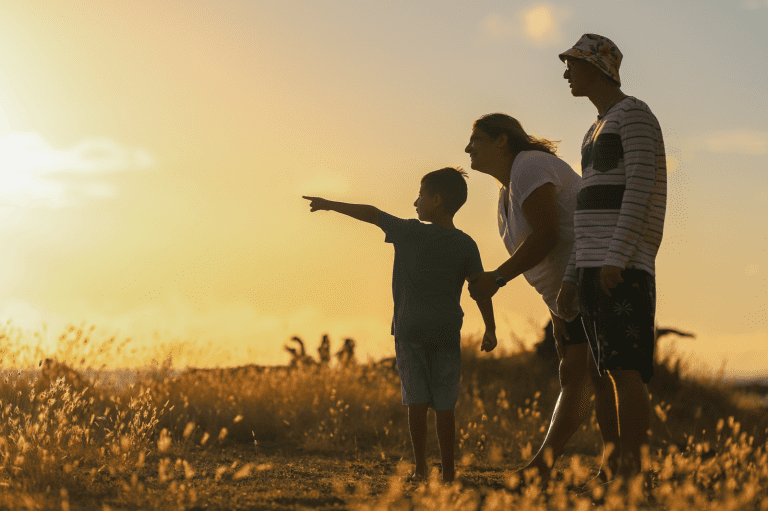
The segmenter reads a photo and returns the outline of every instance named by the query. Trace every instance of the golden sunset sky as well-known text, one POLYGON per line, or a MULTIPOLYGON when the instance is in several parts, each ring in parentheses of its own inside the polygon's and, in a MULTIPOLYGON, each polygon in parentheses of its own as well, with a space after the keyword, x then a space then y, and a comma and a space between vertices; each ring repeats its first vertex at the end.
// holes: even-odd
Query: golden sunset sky
MULTIPOLYGON (((734 378, 768 374, 768 98, 768 4, 765 0, 612 2, 386 1, 3 1, 0 5, 0 317, 23 329, 46 332, 52 343, 67 323, 95 325, 101 332, 144 339, 176 339, 203 346, 198 364, 284 363, 283 343, 296 333, 313 348, 326 332, 337 349, 346 336, 356 339, 361 358, 391 356, 395 350, 390 336, 392 248, 378 229, 332 213, 310 213, 302 194, 373 205, 401 217, 412 217, 421 175, 451 164, 470 170, 469 197, 455 224, 476 239, 487 268, 495 268, 507 257, 496 227, 497 184, 472 170, 464 150, 475 118, 498 110, 517 117, 529 132, 562 141, 559 154, 579 172, 581 140, 597 113, 587 98, 571 98, 558 55, 587 31, 607 35, 621 48, 623 91, 648 103, 663 126, 670 170, 665 235, 657 262, 658 324, 696 333, 696 340, 680 340, 676 347, 702 367, 717 370, 726 359, 726 372, 734 378)), ((502 346, 513 348, 510 331, 530 344, 548 317, 542 299, 520 278, 496 295, 495 307, 502 346)), ((465 335, 480 332, 482 323, 473 301, 464 293, 465 335)))

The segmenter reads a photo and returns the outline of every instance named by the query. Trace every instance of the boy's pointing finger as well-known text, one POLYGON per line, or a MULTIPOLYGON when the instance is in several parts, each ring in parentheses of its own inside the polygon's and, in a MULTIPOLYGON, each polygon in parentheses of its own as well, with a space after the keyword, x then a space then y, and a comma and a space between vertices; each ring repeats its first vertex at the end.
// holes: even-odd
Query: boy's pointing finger
POLYGON ((328 205, 329 201, 320 197, 302 196, 302 198, 310 201, 310 210, 311 212, 323 210, 327 210, 329 209, 328 205))

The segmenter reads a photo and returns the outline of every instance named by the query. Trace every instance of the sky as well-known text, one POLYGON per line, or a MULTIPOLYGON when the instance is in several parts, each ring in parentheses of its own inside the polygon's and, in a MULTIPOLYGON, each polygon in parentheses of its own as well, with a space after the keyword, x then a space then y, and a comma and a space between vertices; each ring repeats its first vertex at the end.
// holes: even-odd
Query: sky
MULTIPOLYGON (((658 325, 693 332, 697 337, 672 342, 698 371, 724 369, 734 379, 768 375, 768 102, 767 94, 768 0, 615 2, 389 1, 66 1, 8 0, 0 3, 0 318, 19 328, 45 332, 52 344, 67 324, 95 326, 104 335, 129 336, 147 343, 173 339, 199 348, 195 366, 287 362, 282 346, 294 334, 304 339, 312 351, 326 333, 336 350, 347 336, 356 339, 359 358, 393 356, 391 278, 393 251, 378 228, 332 213, 310 213, 302 194, 371 205, 396 215, 412 219, 421 176, 440 167, 460 165, 469 171, 469 200, 456 217, 456 225, 477 240, 486 268, 498 267, 507 257, 496 226, 497 183, 491 178, 470 170, 465 148, 475 119, 489 112, 504 112, 517 118, 529 133, 560 141, 559 155, 580 173, 580 142, 597 114, 588 99, 571 97, 558 55, 589 31, 610 37, 622 51, 622 90, 648 103, 663 128, 670 171, 665 235, 657 261, 658 325)), ((500 342, 505 349, 535 342, 548 315, 542 299, 519 277, 494 297, 500 342)), ((465 335, 482 333, 481 315, 465 291, 465 335)))

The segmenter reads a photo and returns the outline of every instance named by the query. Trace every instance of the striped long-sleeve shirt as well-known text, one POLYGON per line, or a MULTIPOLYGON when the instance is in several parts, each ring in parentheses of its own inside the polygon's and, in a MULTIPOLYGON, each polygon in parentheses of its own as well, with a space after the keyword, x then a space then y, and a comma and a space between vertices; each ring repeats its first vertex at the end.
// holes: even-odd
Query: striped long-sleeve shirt
POLYGON ((662 134, 658 121, 645 103, 633 97, 627 97, 611 108, 595 122, 585 136, 582 146, 582 180, 574 216, 574 248, 564 277, 565 281, 576 282, 576 267, 599 267, 607 265, 644 270, 655 276, 655 260, 662 238, 666 204, 666 159, 662 134))

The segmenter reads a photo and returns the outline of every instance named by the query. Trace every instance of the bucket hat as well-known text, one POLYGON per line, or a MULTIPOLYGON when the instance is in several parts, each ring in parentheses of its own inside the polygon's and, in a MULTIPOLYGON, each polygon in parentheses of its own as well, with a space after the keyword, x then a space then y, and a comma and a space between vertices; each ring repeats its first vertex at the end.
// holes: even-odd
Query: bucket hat
POLYGON ((573 47, 559 55, 560 60, 564 62, 568 58, 584 60, 594 65, 607 76, 620 85, 619 68, 623 56, 615 44, 609 39, 600 35, 587 33, 582 36, 573 47))

